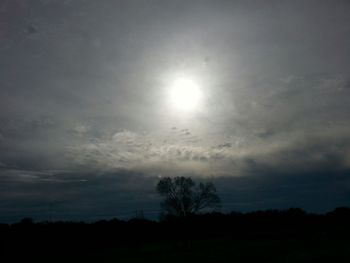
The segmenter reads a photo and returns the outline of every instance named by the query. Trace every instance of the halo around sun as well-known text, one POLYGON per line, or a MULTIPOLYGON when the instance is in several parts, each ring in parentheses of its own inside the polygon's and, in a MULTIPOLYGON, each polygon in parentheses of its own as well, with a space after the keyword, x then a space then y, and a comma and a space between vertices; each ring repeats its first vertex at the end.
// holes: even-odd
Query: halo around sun
POLYGON ((193 79, 185 77, 175 79, 170 88, 170 102, 173 107, 178 110, 183 111, 192 111, 196 109, 199 105, 201 98, 201 91, 197 83, 193 79))

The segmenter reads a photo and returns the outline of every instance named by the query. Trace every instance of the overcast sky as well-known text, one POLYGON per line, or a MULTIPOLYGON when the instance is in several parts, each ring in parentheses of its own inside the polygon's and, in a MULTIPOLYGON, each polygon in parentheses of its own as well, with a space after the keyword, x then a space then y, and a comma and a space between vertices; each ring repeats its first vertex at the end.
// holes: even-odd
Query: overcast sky
POLYGON ((29 216, 39 219, 91 219, 132 216, 135 210, 144 210, 147 217, 156 217, 160 204, 154 188, 159 177, 181 175, 214 182, 223 201, 223 211, 298 207, 315 212, 324 212, 350 203, 350 1, 180 1, 2 0, 0 4, 0 221, 8 222, 29 216), (169 102, 170 87, 179 76, 184 76, 196 82, 202 94, 201 100, 195 109, 187 112, 174 109, 169 102))

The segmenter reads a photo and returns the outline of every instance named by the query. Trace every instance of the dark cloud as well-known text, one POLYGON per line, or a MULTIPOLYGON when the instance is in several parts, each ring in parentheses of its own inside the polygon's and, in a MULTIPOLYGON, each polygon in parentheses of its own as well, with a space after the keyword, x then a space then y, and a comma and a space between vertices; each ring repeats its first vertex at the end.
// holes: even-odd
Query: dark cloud
MULTIPOLYGON (((144 182, 144 190, 152 188, 151 181, 161 175, 186 175, 214 178, 220 184, 225 181, 234 192, 236 183, 249 190, 238 197, 235 209, 257 209, 261 199, 261 207, 302 206, 309 209, 324 210, 334 205, 344 205, 347 189, 335 194, 330 188, 338 186, 340 181, 347 185, 346 175, 350 165, 350 127, 349 123, 350 67, 350 22, 348 1, 168 1, 96 1, 88 0, 68 1, 44 0, 33 3, 17 0, 3 0, 0 5, 0 178, 3 183, 3 205, 0 211, 10 215, 16 211, 30 211, 38 217, 44 217, 44 197, 34 192, 49 193, 52 185, 60 185, 55 191, 60 197, 65 191, 64 185, 74 185, 77 195, 94 196, 100 191, 90 182, 116 188, 120 195, 107 191, 105 199, 96 197, 96 204, 100 204, 100 210, 78 210, 79 204, 74 202, 75 195, 69 196, 73 208, 63 207, 59 214, 69 216, 63 211, 76 208, 76 218, 97 215, 114 198, 128 202, 124 194, 134 191, 138 180, 144 182), (203 92, 203 102, 194 113, 175 113, 168 105, 167 98, 171 81, 180 74, 186 74, 197 80, 203 92), (124 180, 136 185, 127 189, 124 180), (258 191, 259 186, 266 184, 264 192, 258 191), (305 185, 294 183, 304 179, 305 185)), ((130 206, 137 207, 137 201, 130 206)))
POLYGON ((159 200, 154 190, 157 177, 146 177, 141 174, 127 171, 116 171, 112 173, 83 173, 71 171, 25 171, 13 170, 11 175, 7 177, 1 176, 1 199, 7 201, 2 203, 1 208, 1 221, 11 221, 18 220, 24 217, 29 216, 33 217, 38 220, 46 220, 50 217, 55 220, 65 219, 78 220, 95 220, 105 218, 119 217, 126 218, 134 215, 136 210, 144 209, 147 215, 156 218, 159 208, 158 204, 159 200))
POLYGON ((336 172, 323 171, 320 169, 316 171, 294 174, 290 174, 276 173, 272 170, 259 170, 259 173, 250 176, 237 178, 231 177, 218 179, 217 184, 222 193, 222 200, 227 203, 226 209, 231 210, 242 210, 247 211, 265 209, 282 209, 285 207, 300 207, 306 210, 314 212, 321 213, 331 210, 335 207, 341 206, 346 203, 350 195, 349 182, 349 170, 344 170, 336 172))

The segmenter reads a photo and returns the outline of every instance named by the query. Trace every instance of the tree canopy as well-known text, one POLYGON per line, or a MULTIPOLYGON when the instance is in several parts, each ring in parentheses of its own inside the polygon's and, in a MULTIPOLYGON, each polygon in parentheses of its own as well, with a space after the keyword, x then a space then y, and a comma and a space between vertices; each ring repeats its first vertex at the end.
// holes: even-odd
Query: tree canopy
POLYGON ((173 178, 167 177, 160 179, 157 185, 157 191, 164 199, 161 204, 162 212, 167 215, 173 215, 181 217, 185 217, 191 214, 193 214, 205 209, 214 209, 220 207, 220 199, 216 193, 216 189, 213 183, 209 182, 196 184, 191 178, 185 177, 175 177, 173 178))

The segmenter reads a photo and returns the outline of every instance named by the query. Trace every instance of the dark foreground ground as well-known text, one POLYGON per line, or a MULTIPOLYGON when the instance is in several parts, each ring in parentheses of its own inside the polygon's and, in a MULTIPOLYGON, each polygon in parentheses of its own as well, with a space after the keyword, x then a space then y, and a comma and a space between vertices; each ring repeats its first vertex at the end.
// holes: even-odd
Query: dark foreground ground
POLYGON ((44 223, 33 224, 30 220, 24 220, 20 223, 12 225, 1 225, 0 239, 2 252, 0 262, 57 262, 260 262, 350 262, 350 209, 342 208, 326 215, 315 215, 307 214, 297 208, 285 211, 269 211, 246 214, 210 214, 192 217, 186 220, 172 219, 161 223, 138 219, 127 221, 114 220, 97 222, 92 224, 66 222, 44 223))

